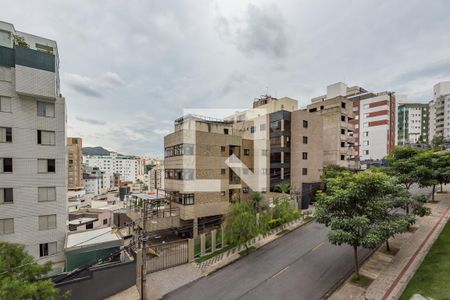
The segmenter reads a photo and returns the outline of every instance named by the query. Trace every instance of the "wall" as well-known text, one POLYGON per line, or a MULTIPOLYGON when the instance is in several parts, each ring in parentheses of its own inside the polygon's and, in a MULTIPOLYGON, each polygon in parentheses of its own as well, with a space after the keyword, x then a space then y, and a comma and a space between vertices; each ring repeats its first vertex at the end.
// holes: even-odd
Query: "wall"
POLYGON ((65 293, 67 291, 71 291, 71 299, 95 300, 102 299, 115 294, 134 285, 136 281, 136 265, 134 261, 129 262, 99 267, 91 268, 87 271, 79 275, 80 276, 64 283, 57 283, 56 286, 60 289, 61 293, 65 293))

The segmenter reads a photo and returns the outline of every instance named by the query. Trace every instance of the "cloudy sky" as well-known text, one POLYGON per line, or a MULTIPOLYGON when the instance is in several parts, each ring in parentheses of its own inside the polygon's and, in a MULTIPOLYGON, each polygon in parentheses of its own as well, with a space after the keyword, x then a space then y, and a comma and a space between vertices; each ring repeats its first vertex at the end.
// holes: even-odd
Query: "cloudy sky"
POLYGON ((240 108, 249 106, 254 98, 267 92, 276 97, 288 96, 300 100, 301 106, 307 105, 310 98, 325 93, 326 85, 339 81, 362 86, 371 91, 391 90, 408 96, 411 101, 425 102, 431 98, 432 85, 443 80, 450 80, 450 1, 401 0, 393 1, 330 0, 226 1, 199 0, 185 1, 137 1, 52 0, 29 1, 15 0, 1 3, 0 19, 14 24, 16 29, 53 39, 58 42, 61 64, 62 91, 68 106, 68 135, 82 137, 86 146, 100 146, 127 154, 161 154, 163 149, 163 136, 172 130, 174 119, 182 115, 185 108, 240 108))

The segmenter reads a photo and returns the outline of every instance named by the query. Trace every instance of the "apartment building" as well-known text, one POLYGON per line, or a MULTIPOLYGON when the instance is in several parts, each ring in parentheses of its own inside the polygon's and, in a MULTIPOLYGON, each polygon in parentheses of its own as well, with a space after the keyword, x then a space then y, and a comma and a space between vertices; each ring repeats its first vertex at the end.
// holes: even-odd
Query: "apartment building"
POLYGON ((82 143, 82 139, 80 138, 68 137, 67 140, 68 165, 68 190, 75 190, 82 189, 84 184, 83 179, 83 166, 82 143))
POLYGON ((446 139, 450 139, 450 81, 446 81, 437 83, 433 88, 433 99, 430 105, 430 117, 429 124, 430 122, 429 138, 430 142, 434 136, 442 136, 446 139))
POLYGON ((144 174, 144 168, 145 160, 138 157, 121 155, 115 152, 111 152, 110 155, 84 155, 83 158, 85 164, 89 167, 98 167, 101 171, 112 174, 115 173, 119 173, 122 180, 134 182, 138 176, 144 174))
POLYGON ((397 139, 397 143, 402 146, 407 145, 420 143, 421 144, 428 144, 429 142, 428 136, 429 132, 429 105, 424 103, 405 103, 398 105, 397 109, 398 115, 397 139))
POLYGON ((57 45, 55 41, 15 30, 12 24, 0 22, 0 207, 0 241, 22 244, 29 253, 41 262, 49 260, 56 262, 64 260, 63 251, 65 238, 67 215, 66 203, 67 197, 66 109, 65 100, 60 94, 59 77, 59 62, 57 45))
POLYGON ((307 106, 308 112, 321 115, 323 124, 321 133, 317 133, 323 135, 323 163, 325 166, 330 165, 337 165, 353 169, 358 169, 358 159, 357 154, 354 149, 355 141, 354 133, 355 131, 355 126, 353 122, 355 118, 353 107, 353 102, 347 99, 347 87, 342 83, 338 83, 327 87, 327 94, 322 96, 316 97, 311 100, 311 104, 307 106))
POLYGON ((113 175, 110 173, 102 171, 97 167, 87 167, 83 173, 83 177, 86 194, 90 194, 97 195, 107 193, 111 189, 113 182, 113 175))
POLYGON ((273 191, 278 183, 284 182, 291 183, 292 192, 301 195, 303 190, 310 192, 309 185, 319 182, 323 163, 322 140, 322 119, 320 115, 309 114, 306 110, 297 110, 297 101, 289 98, 278 99, 268 96, 254 100, 253 109, 238 113, 223 120, 190 115, 175 120, 175 132, 165 136, 165 189, 167 197, 173 201, 180 210, 181 224, 192 224, 195 236, 197 227, 214 219, 220 219, 227 213, 231 203, 248 200, 252 191, 266 192, 273 191))

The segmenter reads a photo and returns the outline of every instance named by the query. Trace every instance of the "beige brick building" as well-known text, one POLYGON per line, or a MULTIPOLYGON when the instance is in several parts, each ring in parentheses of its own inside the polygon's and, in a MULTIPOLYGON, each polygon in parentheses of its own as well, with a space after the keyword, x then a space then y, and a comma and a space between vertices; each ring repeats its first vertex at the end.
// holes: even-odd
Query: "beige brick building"
POLYGON ((68 189, 70 190, 82 188, 84 184, 83 177, 83 173, 82 166, 83 162, 82 147, 82 139, 80 138, 68 137, 67 140, 68 164, 68 189))

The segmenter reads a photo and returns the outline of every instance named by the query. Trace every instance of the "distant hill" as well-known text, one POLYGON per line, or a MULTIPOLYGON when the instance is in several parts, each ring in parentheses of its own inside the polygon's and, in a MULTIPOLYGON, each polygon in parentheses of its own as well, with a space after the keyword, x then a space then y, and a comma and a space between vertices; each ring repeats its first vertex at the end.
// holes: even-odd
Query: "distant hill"
POLYGON ((83 155, 109 155, 110 153, 111 152, 107 150, 100 146, 96 146, 98 147, 83 147, 82 150, 83 155))

